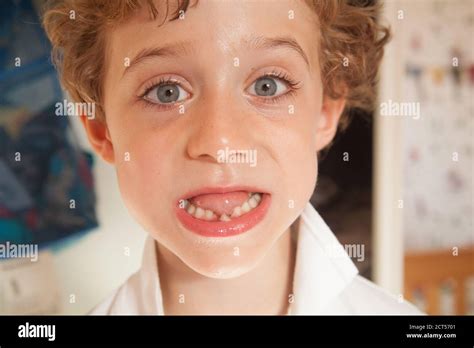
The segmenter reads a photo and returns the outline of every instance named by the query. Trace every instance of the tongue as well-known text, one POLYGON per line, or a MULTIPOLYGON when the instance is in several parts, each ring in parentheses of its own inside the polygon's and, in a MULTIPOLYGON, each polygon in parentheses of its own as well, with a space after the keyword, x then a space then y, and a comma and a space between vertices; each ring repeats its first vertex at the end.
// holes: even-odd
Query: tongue
POLYGON ((207 209, 212 211, 219 215, 226 214, 229 216, 232 214, 234 207, 242 205, 249 197, 248 192, 244 191, 236 191, 220 194, 206 194, 195 196, 189 200, 190 202, 197 207, 201 207, 203 209, 207 209))

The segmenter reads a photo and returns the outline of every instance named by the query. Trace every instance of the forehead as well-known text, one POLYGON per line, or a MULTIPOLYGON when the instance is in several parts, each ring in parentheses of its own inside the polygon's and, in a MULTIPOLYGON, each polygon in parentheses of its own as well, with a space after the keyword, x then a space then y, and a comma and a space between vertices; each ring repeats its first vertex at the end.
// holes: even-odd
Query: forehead
POLYGON ((258 46, 257 38, 267 37, 272 38, 293 38, 303 49, 307 54, 310 60, 316 59, 316 51, 318 36, 317 15, 301 0, 201 0, 197 2, 191 1, 191 6, 184 14, 184 18, 171 21, 169 19, 178 9, 175 1, 169 1, 169 7, 164 0, 155 3, 159 14, 156 20, 151 20, 148 7, 144 6, 127 21, 116 26, 108 33, 109 52, 124 57, 132 57, 145 47, 166 46, 177 42, 186 43, 185 51, 191 56, 197 53, 222 54, 237 56, 245 49, 258 46), (164 20, 167 12, 168 19, 164 20))

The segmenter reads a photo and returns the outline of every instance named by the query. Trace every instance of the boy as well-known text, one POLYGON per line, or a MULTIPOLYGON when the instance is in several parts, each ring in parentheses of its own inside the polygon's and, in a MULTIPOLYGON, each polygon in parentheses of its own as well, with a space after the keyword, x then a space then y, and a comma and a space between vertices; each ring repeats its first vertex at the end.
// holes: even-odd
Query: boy
POLYGON ((317 180, 317 154, 331 142, 340 124, 345 124, 345 110, 351 107, 367 107, 373 99, 374 80, 389 32, 375 23, 376 8, 352 6, 345 1, 241 1, 113 1, 66 0, 53 3, 44 16, 45 29, 53 45, 55 59, 64 86, 75 101, 96 104, 97 119, 81 118, 92 146, 102 158, 116 167, 121 194, 130 212, 150 235, 145 247, 142 268, 92 313, 99 314, 398 314, 419 313, 411 304, 403 303, 360 276, 348 256, 333 253, 342 247, 309 202, 317 180))

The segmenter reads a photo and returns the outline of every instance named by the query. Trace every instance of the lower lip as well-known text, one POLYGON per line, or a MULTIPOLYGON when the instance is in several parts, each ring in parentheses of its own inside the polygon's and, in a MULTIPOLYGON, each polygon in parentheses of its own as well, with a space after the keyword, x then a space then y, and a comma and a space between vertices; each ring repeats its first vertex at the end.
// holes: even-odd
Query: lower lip
POLYGON ((271 201, 270 195, 265 193, 262 197, 260 204, 253 210, 241 216, 226 222, 220 221, 207 221, 198 219, 187 213, 185 209, 176 206, 175 209, 178 220, 182 223, 184 227, 193 232, 202 236, 209 237, 225 237, 232 236, 244 233, 252 228, 263 220, 270 205, 271 201))

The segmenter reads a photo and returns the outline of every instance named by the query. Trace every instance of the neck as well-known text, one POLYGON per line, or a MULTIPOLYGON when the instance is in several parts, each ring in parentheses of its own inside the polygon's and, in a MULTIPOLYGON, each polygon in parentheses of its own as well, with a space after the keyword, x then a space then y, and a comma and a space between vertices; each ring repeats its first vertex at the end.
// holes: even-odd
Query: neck
POLYGON ((230 279, 216 279, 207 277, 197 273, 181 261, 177 256, 161 245, 157 243, 157 251, 164 310, 165 314, 177 315, 182 314, 192 315, 197 314, 286 314, 292 289, 293 276, 295 257, 295 248, 293 244, 289 228, 279 239, 259 264, 250 271, 240 276, 230 279), (178 301, 180 294, 186 294, 185 301, 178 301))

